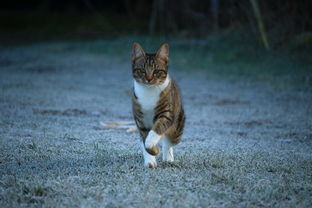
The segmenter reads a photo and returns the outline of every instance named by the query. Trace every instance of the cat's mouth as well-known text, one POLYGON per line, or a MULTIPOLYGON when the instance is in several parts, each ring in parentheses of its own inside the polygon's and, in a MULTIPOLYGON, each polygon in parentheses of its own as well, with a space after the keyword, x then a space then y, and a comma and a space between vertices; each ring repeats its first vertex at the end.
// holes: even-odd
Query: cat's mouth
POLYGON ((144 80, 143 84, 148 85, 155 85, 157 83, 153 82, 149 81, 151 82, 145 81, 144 80))
POLYGON ((145 79, 136 79, 137 83, 138 83, 142 85, 149 86, 161 85, 165 82, 164 81, 160 80, 151 80, 149 81, 145 79))
POLYGON ((144 84, 148 86, 162 85, 164 82, 162 81, 143 81, 143 85, 144 84))
POLYGON ((145 80, 144 83, 148 85, 152 85, 156 83, 152 80, 148 81, 149 80, 145 80))

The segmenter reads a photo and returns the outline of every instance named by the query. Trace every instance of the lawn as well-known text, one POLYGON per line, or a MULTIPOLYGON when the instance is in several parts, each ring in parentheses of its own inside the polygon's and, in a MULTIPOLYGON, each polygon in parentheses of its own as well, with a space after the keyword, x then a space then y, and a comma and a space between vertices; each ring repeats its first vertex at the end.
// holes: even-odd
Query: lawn
POLYGON ((105 40, 47 41, 1 46, 0 54, 0 207, 6 207, 289 207, 312 207, 312 76, 310 51, 293 46, 265 51, 255 39, 241 38, 246 36, 224 34, 217 37, 212 36, 202 40, 179 38, 149 38, 142 36, 128 36, 105 40), (170 44, 170 71, 181 87, 187 119, 182 143, 175 147, 175 163, 165 163, 158 157, 158 167, 152 170, 144 167, 140 149, 138 133, 127 133, 124 129, 102 128, 100 121, 132 121, 130 100, 132 84, 131 71, 131 46, 134 41, 139 42, 148 51, 155 51, 164 41, 170 44))

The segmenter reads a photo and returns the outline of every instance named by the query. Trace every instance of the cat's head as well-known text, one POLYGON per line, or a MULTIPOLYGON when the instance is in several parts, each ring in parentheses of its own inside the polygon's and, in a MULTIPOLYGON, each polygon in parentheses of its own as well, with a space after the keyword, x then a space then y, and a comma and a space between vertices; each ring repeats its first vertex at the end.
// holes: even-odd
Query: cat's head
POLYGON ((134 79, 139 83, 150 85, 160 85, 164 83, 168 75, 169 48, 168 44, 163 44, 160 48, 157 53, 153 54, 145 53, 141 46, 137 43, 133 43, 132 62, 132 70, 134 79))

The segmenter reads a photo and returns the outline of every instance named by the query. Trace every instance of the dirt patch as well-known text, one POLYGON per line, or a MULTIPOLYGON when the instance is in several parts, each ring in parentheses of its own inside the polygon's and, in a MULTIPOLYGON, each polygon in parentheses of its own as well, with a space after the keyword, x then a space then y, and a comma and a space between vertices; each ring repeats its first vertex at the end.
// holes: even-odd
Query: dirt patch
POLYGON ((241 104, 246 105, 251 103, 248 101, 243 101, 239 99, 222 99, 218 101, 213 104, 220 106, 231 105, 236 105, 241 104))
POLYGON ((260 121, 252 120, 254 121, 249 121, 244 123, 244 125, 248 128, 256 127, 257 126, 262 126, 264 122, 260 121))
POLYGON ((241 137, 246 137, 248 134, 245 132, 236 132, 237 135, 241 137))
POLYGON ((242 122, 238 121, 228 121, 224 122, 224 124, 234 126, 245 126, 247 128, 251 128, 264 125, 266 123, 268 123, 268 121, 255 120, 251 120, 251 121, 242 122))
POLYGON ((25 67, 22 69, 28 72, 39 73, 54 73, 58 71, 60 71, 57 67, 50 65, 41 65, 37 66, 31 66, 25 67))
POLYGON ((48 110, 33 109, 33 113, 35 114, 48 115, 57 115, 70 116, 74 116, 87 115, 87 111, 86 110, 74 109, 59 110, 55 110, 47 109, 48 110))

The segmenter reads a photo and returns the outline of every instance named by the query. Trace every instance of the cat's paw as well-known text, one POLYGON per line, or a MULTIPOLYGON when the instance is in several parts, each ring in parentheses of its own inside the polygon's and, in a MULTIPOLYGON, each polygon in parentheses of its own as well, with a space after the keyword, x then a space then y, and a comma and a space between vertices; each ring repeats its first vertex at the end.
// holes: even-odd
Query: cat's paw
POLYGON ((174 158, 170 156, 166 156, 168 157, 163 157, 163 161, 165 162, 169 162, 170 163, 174 162, 174 158))
POLYGON ((173 146, 169 139, 166 137, 165 137, 162 142, 162 149, 163 157, 163 161, 169 162, 173 162, 174 160, 173 150, 173 146))
POLYGON ((151 157, 149 158, 144 161, 144 166, 148 168, 152 168, 153 169, 157 167, 157 163, 155 158, 153 157, 151 157))
POLYGON ((171 148, 169 149, 164 149, 163 152, 163 161, 168 162, 174 162, 173 149, 171 148))
POLYGON ((151 147, 153 148, 146 148, 146 151, 150 154, 154 156, 158 155, 159 153, 160 152, 158 147, 156 146, 151 147))
POLYGON ((156 155, 159 154, 159 150, 157 146, 157 145, 161 138, 161 135, 159 135, 155 132, 152 130, 151 130, 148 135, 145 141, 145 147, 146 151, 152 155, 156 155))

